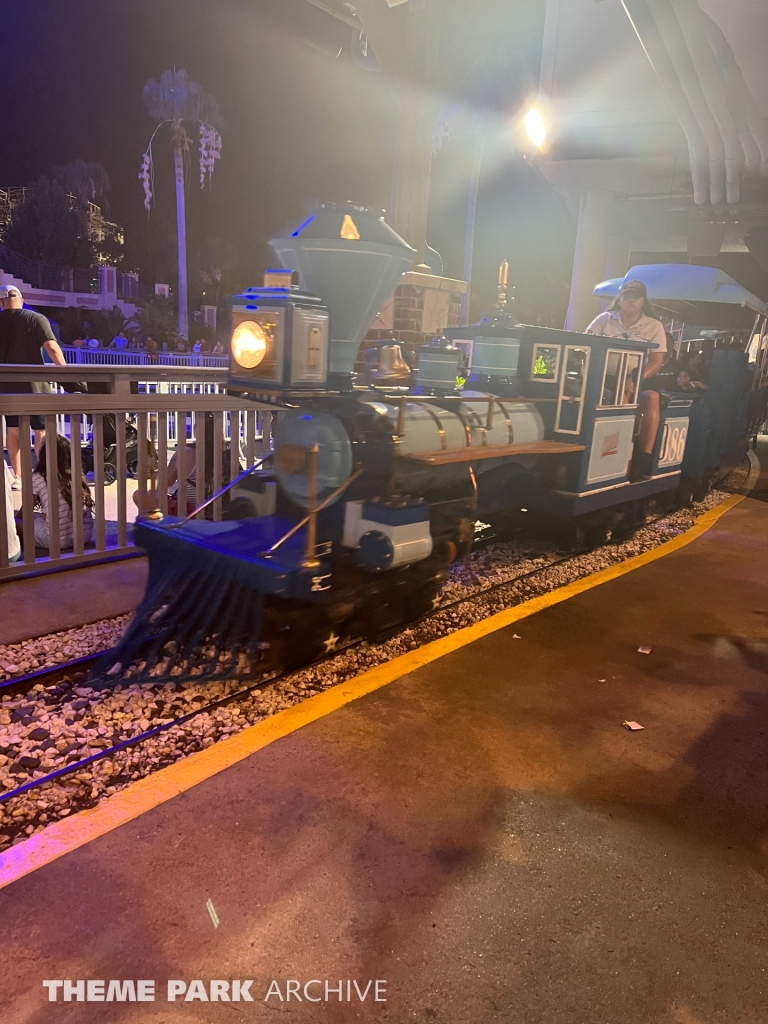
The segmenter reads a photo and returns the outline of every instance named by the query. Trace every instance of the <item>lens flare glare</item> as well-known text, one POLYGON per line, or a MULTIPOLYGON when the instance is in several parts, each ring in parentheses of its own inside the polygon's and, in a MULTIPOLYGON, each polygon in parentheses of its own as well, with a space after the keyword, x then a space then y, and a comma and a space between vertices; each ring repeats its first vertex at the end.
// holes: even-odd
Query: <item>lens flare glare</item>
POLYGON ((255 368, 263 361, 267 348, 267 341, 265 333, 262 327, 254 321, 247 320, 240 323, 235 329, 232 336, 231 347, 233 358, 239 365, 247 369, 255 368))
POLYGON ((545 122, 539 110, 535 108, 531 108, 526 115, 524 119, 524 124, 530 140, 539 150, 543 147, 546 141, 547 133, 545 122))

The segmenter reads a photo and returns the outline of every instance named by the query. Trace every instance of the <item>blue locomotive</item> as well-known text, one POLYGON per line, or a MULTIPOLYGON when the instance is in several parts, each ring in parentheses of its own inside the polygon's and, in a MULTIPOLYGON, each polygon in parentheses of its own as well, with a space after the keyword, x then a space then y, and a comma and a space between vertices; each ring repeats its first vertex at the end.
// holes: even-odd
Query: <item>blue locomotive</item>
POLYGON ((385 636, 433 608, 451 562, 472 549, 477 523, 546 515, 574 525, 581 544, 632 530, 646 498, 679 491, 684 477, 699 488, 728 452, 747 437, 747 357, 744 352, 717 351, 707 395, 668 394, 656 442, 651 478, 634 484, 628 478, 639 393, 647 352, 643 343, 519 325, 503 314, 420 348, 414 381, 404 380, 402 355, 395 344, 382 345, 368 382, 356 382, 354 369, 361 341, 374 315, 412 263, 413 251, 385 222, 380 212, 357 206, 325 204, 294 232, 271 242, 284 266, 299 272, 300 288, 253 288, 234 298, 229 387, 281 409, 271 458, 236 484, 234 505, 246 513, 240 520, 139 521, 134 539, 149 552, 151 572, 147 594, 131 631, 111 662, 113 673, 140 657, 143 668, 161 663, 171 645, 176 665, 202 647, 211 654, 204 676, 249 672, 267 650, 283 665, 299 664, 333 648, 343 636, 385 636), (467 384, 457 388, 462 354, 468 362, 467 384))

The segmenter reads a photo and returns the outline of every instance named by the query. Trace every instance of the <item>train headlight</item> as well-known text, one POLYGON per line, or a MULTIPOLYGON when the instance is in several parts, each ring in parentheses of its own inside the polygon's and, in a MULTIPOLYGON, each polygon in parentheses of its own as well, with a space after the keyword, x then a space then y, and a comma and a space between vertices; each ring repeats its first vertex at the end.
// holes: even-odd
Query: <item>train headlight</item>
POLYGON ((261 325, 252 320, 247 320, 240 323, 234 330, 231 341, 231 349, 234 360, 241 366, 247 369, 256 368, 263 360, 267 350, 267 340, 266 335, 261 325))

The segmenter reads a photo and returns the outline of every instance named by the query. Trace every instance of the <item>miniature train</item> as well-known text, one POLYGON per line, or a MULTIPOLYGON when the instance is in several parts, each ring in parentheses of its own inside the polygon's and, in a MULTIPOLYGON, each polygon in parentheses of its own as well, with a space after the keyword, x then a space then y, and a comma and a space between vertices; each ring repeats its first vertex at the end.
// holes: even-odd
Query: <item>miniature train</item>
POLYGON ((581 544, 633 530, 645 498, 706 488, 716 467, 747 437, 747 355, 737 351, 714 351, 708 393, 668 395, 654 451, 652 478, 634 484, 628 480, 639 388, 648 347, 643 343, 519 325, 505 314, 452 334, 462 345, 440 338, 419 349, 414 387, 404 386, 400 351, 384 344, 371 382, 357 385, 353 370, 367 325, 412 263, 413 250, 386 224, 380 212, 348 204, 325 204, 294 233, 271 242, 285 267, 299 272, 301 288, 252 288, 234 299, 229 387, 281 409, 271 461, 237 483, 231 504, 245 517, 234 521, 138 521, 134 539, 149 552, 152 573, 138 628, 144 648, 155 636, 154 658, 160 645, 153 623, 165 619, 165 638, 182 612, 168 594, 186 584, 173 567, 188 565, 216 611, 194 627, 201 643, 217 630, 224 598, 210 598, 211 579, 238 590, 237 602, 251 650, 279 647, 283 664, 299 664, 335 647, 342 636, 385 636, 432 609, 451 562, 471 550, 477 522, 547 515, 576 525, 581 544), (469 360, 467 386, 456 388, 462 348, 469 360))

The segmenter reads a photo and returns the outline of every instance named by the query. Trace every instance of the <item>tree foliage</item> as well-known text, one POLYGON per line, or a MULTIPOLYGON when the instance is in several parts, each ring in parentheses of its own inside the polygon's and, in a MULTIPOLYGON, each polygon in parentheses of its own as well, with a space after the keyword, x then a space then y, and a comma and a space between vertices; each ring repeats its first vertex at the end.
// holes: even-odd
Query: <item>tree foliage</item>
POLYGON ((93 244, 84 230, 81 219, 73 208, 65 187, 60 183, 43 176, 27 187, 24 202, 14 208, 4 234, 3 241, 11 248, 31 260, 57 266, 90 267, 96 264, 96 254, 93 244))
POLYGON ((156 295, 151 297, 138 308, 132 320, 143 338, 152 337, 160 344, 174 342, 177 337, 177 313, 175 303, 171 299, 156 295))
POLYGON ((71 307, 56 310, 53 314, 59 326, 62 342, 67 346, 79 337, 84 338, 94 337, 107 344, 121 331, 125 331, 129 336, 132 323, 117 305, 110 310, 95 310, 71 307))
POLYGON ((190 78, 184 69, 173 69, 163 73, 159 81, 150 78, 144 86, 143 96, 148 112, 158 122, 169 120, 178 123, 184 121, 202 121, 218 129, 223 125, 217 102, 212 95, 204 93, 201 86, 190 78))
POLYGON ((87 202, 94 202, 105 195, 110 189, 110 183, 108 175, 104 167, 96 162, 87 162, 81 159, 75 159, 64 166, 60 166, 55 169, 56 176, 66 189, 73 194, 80 203, 87 207, 87 202))
POLYGON ((239 263, 239 255, 236 249, 228 240, 213 237, 207 239, 200 248, 197 255, 197 262, 205 299, 213 305, 218 305, 219 300, 222 289, 226 292, 239 263))

